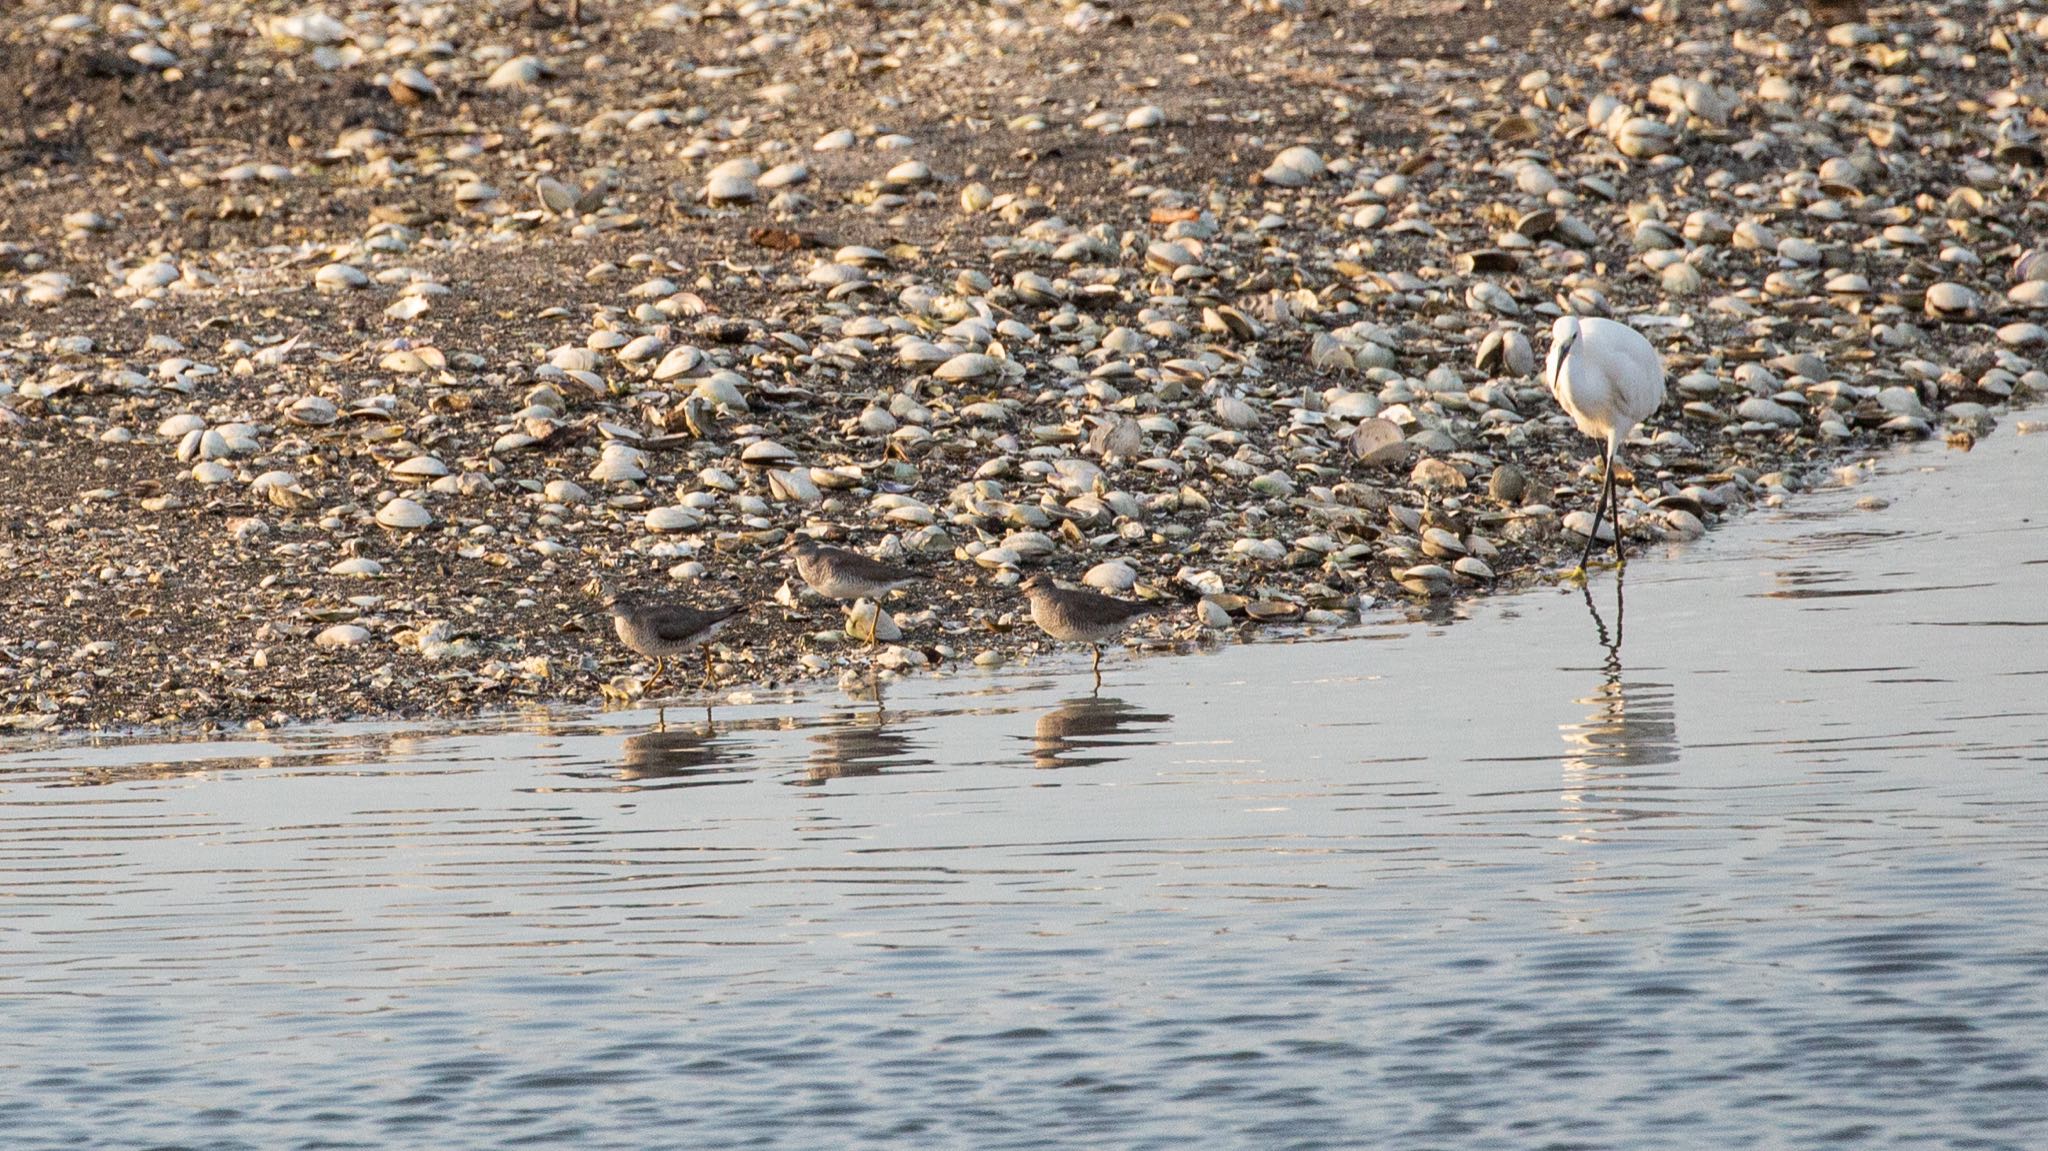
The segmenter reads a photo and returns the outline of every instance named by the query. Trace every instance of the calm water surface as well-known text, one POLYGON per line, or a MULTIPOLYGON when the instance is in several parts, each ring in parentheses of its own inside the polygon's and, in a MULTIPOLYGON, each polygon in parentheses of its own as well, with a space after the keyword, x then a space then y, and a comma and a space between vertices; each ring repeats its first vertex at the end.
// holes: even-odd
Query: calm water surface
POLYGON ((1468 618, 1237 645, 1186 658, 1111 657, 1099 696, 1073 661, 837 693, 694 712, 582 714, 453 729, 347 728, 215 743, 30 747, 0 755, 0 1143, 7 1148, 706 1148, 711 1147, 2040 1148, 2048 1141, 2048 509, 2039 508, 2048 439, 2000 433, 1966 456, 1933 449, 1887 459, 1868 481, 1753 515, 1701 545, 1634 565, 1620 605, 1613 579, 1472 605, 1468 618))

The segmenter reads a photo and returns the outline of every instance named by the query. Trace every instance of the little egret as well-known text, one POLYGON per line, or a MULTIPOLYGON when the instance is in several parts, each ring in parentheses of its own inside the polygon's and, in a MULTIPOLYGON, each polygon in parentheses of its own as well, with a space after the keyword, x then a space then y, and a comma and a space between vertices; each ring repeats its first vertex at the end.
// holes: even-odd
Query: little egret
POLYGON ((1614 528, 1617 565, 1625 563, 1615 478, 1620 448, 1632 430, 1660 407, 1666 393, 1663 363, 1650 341, 1628 324, 1605 319, 1565 315, 1554 322, 1545 378, 1549 389, 1583 434, 1605 442, 1603 486, 1579 566, 1582 570, 1594 550, 1603 511, 1614 528))

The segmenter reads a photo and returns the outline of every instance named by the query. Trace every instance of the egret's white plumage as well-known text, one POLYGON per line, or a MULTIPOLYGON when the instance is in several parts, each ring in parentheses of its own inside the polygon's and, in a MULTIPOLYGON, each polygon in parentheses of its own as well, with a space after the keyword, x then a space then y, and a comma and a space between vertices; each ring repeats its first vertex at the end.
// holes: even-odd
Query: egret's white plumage
MULTIPOLYGON (((1605 477, 1581 567, 1590 556, 1603 509, 1617 510, 1614 475, 1621 447, 1632 430, 1657 410, 1666 395, 1665 373, 1661 358, 1648 339, 1629 325, 1612 320, 1565 315, 1554 322, 1545 378, 1548 388, 1582 433, 1604 443, 1605 477)), ((1617 526, 1615 542, 1618 561, 1622 553, 1622 538, 1617 526)))

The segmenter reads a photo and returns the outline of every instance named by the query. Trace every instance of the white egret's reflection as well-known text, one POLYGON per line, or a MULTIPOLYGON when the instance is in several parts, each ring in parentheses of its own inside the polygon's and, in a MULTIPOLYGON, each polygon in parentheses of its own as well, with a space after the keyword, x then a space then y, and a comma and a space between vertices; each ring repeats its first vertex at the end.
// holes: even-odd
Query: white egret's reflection
POLYGON ((1621 656, 1625 605, 1623 582, 1617 574, 1611 631, 1589 585, 1584 590, 1586 604, 1595 624, 1598 641, 1606 653, 1599 689, 1576 702, 1591 708, 1585 720, 1559 727, 1568 749, 1563 761, 1562 812, 1574 827, 1564 838, 1590 842, 1600 827, 1664 814, 1642 802, 1661 787, 1652 781, 1669 773, 1643 770, 1676 762, 1679 756, 1674 695, 1670 684, 1626 680, 1621 656))

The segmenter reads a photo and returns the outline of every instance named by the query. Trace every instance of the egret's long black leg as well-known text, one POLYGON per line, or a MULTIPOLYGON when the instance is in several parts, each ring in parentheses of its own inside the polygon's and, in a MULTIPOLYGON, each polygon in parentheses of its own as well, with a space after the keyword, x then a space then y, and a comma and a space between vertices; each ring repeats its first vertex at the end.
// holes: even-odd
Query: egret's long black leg
POLYGON ((1618 569, 1625 567, 1624 538, 1619 521, 1619 503, 1618 482, 1616 478, 1614 453, 1610 450, 1607 467, 1607 483, 1609 491, 1609 513, 1615 538, 1614 543, 1618 569))
POLYGON ((1608 494, 1611 489, 1612 455, 1611 450, 1606 457, 1607 476, 1603 480, 1593 519, 1579 566, 1583 570, 1597 544, 1597 531, 1603 512, 1607 512, 1608 494))

